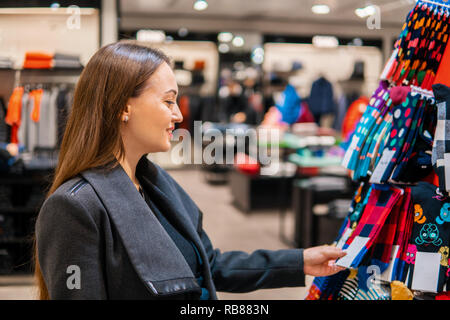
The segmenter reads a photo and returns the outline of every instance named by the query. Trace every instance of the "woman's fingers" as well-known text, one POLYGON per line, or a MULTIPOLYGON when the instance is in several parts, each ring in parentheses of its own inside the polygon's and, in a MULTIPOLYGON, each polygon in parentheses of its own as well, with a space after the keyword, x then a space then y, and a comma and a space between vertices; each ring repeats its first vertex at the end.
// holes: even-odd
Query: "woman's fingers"
POLYGON ((345 268, 336 265, 335 262, 338 259, 346 255, 346 252, 338 248, 331 246, 319 246, 305 249, 304 254, 304 270, 305 274, 316 276, 325 276, 334 274, 343 270, 345 270, 345 268))
POLYGON ((334 260, 342 257, 346 255, 346 252, 339 248, 330 246, 327 246, 323 248, 323 253, 327 260, 334 260))

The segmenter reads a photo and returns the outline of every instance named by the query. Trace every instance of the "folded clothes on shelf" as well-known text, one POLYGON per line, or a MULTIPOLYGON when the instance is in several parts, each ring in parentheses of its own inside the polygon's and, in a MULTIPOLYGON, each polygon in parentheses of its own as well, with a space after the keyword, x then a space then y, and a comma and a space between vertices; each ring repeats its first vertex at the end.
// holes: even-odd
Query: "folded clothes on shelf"
POLYGON ((25 52, 25 58, 23 66, 24 69, 48 69, 52 68, 53 62, 53 55, 48 53, 36 51, 25 52))
POLYGON ((5 68, 5 69, 9 68, 13 68, 13 62, 10 58, 6 57, 4 57, 0 56, 0 67, 1 69, 5 68))
POLYGON ((82 64, 81 64, 79 56, 74 55, 70 55, 58 53, 55 53, 53 57, 53 68, 72 68, 76 69, 78 68, 82 68, 82 64))

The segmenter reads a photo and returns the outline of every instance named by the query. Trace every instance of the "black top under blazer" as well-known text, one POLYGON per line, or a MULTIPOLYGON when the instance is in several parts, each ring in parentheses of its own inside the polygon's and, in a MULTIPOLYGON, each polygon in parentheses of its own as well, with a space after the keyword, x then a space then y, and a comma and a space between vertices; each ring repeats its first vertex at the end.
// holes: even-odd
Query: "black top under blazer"
MULTIPOLYGON (((39 263, 51 299, 198 299, 202 291, 184 257, 161 225, 120 164, 113 169, 96 168, 88 170, 62 184, 43 204, 36 222, 36 236, 39 263), (68 285, 68 280, 72 275, 72 265, 79 266, 80 288, 68 285)), ((189 196, 167 172, 143 156, 137 165, 136 176, 145 188, 153 186, 165 204, 166 214, 181 227, 197 247, 204 263, 202 267, 204 284, 212 299, 217 299, 216 291, 240 293, 269 288, 304 286, 303 259, 302 249, 258 250, 250 254, 240 251, 223 252, 214 248, 202 227, 202 213, 189 196)))

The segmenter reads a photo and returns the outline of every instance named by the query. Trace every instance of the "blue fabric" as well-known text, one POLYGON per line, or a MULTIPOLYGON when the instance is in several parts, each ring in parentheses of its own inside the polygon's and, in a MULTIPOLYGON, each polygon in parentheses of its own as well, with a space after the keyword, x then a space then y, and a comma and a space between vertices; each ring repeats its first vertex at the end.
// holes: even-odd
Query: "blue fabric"
POLYGON ((322 77, 313 82, 309 99, 309 104, 310 110, 314 116, 326 114, 333 113, 335 109, 335 106, 333 98, 333 89, 331 83, 323 77, 322 77))
MULTIPOLYGON (((204 280, 202 276, 201 275, 196 278, 196 279, 202 290, 200 300, 209 300, 210 298, 209 292, 204 286, 204 280)), ((193 242, 191 241, 192 246, 195 251, 196 255, 197 255, 198 261, 201 267, 203 264, 203 262, 200 254, 197 248, 193 242)))
POLYGON ((288 84, 283 92, 281 101, 277 102, 276 106, 282 115, 282 121, 291 124, 295 123, 299 117, 301 109, 301 99, 296 90, 292 85, 288 84))
POLYGON ((143 192, 143 196, 148 205, 170 237, 176 245, 180 250, 195 276, 199 269, 196 255, 195 251, 192 247, 191 243, 174 227, 160 210, 158 204, 154 204, 154 198, 152 202, 144 189, 143 192))
MULTIPOLYGON (((0 148, 5 149, 7 148, 8 144, 9 144, 11 143, 7 143, 1 142, 0 144, 0 148)), ((22 144, 18 144, 18 147, 19 153, 24 151, 25 149, 25 148, 22 144)))

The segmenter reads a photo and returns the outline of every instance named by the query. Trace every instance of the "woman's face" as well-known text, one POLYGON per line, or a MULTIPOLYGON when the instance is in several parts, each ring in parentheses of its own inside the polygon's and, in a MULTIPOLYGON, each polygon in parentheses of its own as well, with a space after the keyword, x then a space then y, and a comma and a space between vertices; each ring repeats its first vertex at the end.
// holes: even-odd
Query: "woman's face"
POLYGON ((172 70, 168 64, 164 62, 157 69, 148 81, 146 89, 137 97, 128 99, 128 113, 125 113, 129 119, 127 123, 122 122, 122 131, 125 147, 132 150, 132 152, 148 153, 169 151, 171 145, 170 142, 175 124, 181 122, 183 118, 177 104, 178 87, 172 70))

